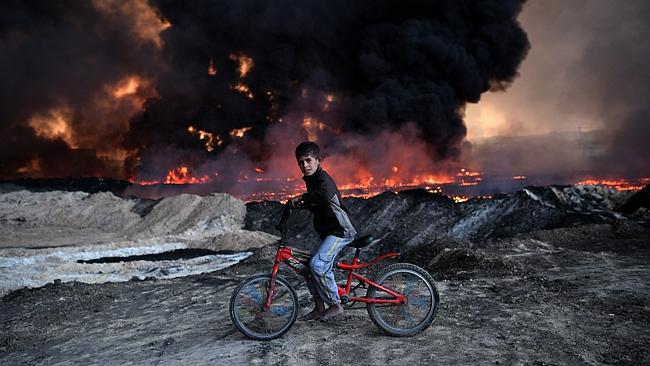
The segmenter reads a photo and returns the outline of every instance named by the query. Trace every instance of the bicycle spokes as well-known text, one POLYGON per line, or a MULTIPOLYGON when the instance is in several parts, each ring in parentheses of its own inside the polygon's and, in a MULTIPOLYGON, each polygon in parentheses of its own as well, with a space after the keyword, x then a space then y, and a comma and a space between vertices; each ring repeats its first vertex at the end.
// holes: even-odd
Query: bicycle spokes
POLYGON ((269 307, 265 308, 268 294, 269 284, 269 278, 257 276, 248 280, 238 288, 233 296, 233 301, 231 307, 231 314, 238 327, 247 335, 253 338, 260 339, 273 338, 280 332, 284 331, 294 321, 298 311, 297 299, 285 282, 276 280, 274 294, 269 307))
MULTIPOLYGON (((408 329, 418 325, 427 317, 432 307, 433 298, 429 287, 426 281, 414 273, 406 272, 395 272, 397 273, 388 274, 379 284, 399 293, 406 297, 407 301, 402 304, 380 306, 376 306, 377 311, 383 320, 392 327, 400 329, 408 329)), ((382 293, 381 297, 390 296, 382 293)))

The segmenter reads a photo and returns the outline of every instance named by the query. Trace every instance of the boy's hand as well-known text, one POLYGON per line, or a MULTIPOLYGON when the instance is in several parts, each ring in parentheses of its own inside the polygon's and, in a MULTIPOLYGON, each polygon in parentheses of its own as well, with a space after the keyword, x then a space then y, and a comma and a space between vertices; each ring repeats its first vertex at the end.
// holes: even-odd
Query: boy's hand
POLYGON ((301 196, 297 196, 299 197, 296 197, 289 199, 287 203, 288 203, 289 207, 293 208, 297 208, 300 202, 301 198, 301 196))

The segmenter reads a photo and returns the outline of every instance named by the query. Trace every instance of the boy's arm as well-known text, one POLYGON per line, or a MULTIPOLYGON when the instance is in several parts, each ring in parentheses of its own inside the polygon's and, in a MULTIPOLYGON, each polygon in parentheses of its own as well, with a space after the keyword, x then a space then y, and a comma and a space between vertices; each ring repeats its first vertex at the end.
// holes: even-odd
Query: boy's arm
POLYGON ((335 193, 333 184, 328 184, 327 180, 320 180, 316 188, 310 192, 304 193, 300 198, 304 206, 308 208, 328 203, 335 193))

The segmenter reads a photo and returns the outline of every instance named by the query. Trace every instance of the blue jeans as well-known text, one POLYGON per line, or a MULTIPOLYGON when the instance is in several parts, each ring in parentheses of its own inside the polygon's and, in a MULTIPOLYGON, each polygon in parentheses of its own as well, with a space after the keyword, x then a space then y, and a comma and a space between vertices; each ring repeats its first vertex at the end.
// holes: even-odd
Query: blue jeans
POLYGON ((312 281, 307 281, 308 286, 310 291, 313 296, 319 296, 325 302, 331 305, 340 303, 337 286, 332 269, 333 269, 335 259, 338 253, 348 244, 354 240, 354 238, 343 238, 331 235, 325 237, 323 241, 316 251, 315 251, 309 265, 312 277, 312 281))

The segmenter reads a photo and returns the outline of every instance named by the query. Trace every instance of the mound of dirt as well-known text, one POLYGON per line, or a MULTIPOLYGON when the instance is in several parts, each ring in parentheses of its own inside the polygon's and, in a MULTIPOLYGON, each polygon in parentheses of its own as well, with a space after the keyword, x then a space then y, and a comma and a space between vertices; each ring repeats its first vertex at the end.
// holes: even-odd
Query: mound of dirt
POLYGON ((178 235, 190 238, 194 238, 217 235, 232 231, 242 229, 246 212, 246 208, 243 202, 227 194, 214 194, 204 197, 187 194, 182 194, 177 196, 169 197, 158 201, 148 214, 147 214, 127 231, 129 237, 138 238, 166 235, 178 235))
POLYGON ((246 207, 243 202, 227 194, 213 194, 203 197, 195 195, 183 194, 159 200, 122 199, 109 192, 94 193, 57 191, 35 192, 22 190, 0 194, 0 233, 7 233, 0 236, 0 248, 53 247, 99 243, 155 241, 159 238, 193 243, 216 250, 242 250, 267 244, 275 240, 273 236, 266 234, 251 235, 242 230, 246 213, 246 207), (226 245, 222 248, 218 247, 222 240, 226 245))
POLYGON ((125 200, 107 192, 92 194, 81 192, 32 192, 23 190, 0 194, 0 224, 13 226, 17 228, 26 227, 57 226, 82 229, 93 228, 108 232, 116 232, 125 230, 139 221, 141 217, 136 213, 131 211, 137 202, 130 200, 125 200))
MULTIPOLYGON (((502 238, 533 231, 593 224, 610 224, 633 221, 612 209, 629 199, 633 192, 619 191, 612 187, 580 185, 568 186, 528 187, 520 191, 487 199, 479 198, 456 204, 450 198, 422 190, 408 190, 397 193, 387 192, 368 199, 354 198, 345 198, 344 203, 350 210, 353 222, 360 234, 370 234, 378 237, 389 231, 388 237, 369 251, 375 254, 389 250, 407 251, 426 245, 439 238, 453 238, 478 242, 496 238, 502 238)), ((276 234, 275 228, 282 209, 278 202, 247 203, 246 228, 276 234)), ((288 241, 298 247, 311 247, 320 241, 314 233, 309 212, 299 210, 294 212, 289 222, 288 241)))
POLYGON ((617 211, 624 213, 636 219, 640 223, 646 227, 650 227, 650 185, 646 185, 643 189, 633 195, 627 201, 616 208, 617 211))
POLYGON ((107 192, 92 193, 59 191, 35 192, 21 190, 0 194, 0 269, 0 293, 25 286, 38 287, 58 279, 64 282, 75 281, 94 283, 125 281, 131 278, 171 278, 218 270, 229 266, 250 255, 247 250, 264 246, 278 239, 267 233, 243 230, 246 208, 243 202, 227 194, 212 194, 204 197, 184 194, 159 200, 123 199, 107 192), (155 262, 145 260, 93 263, 88 260, 110 257, 144 256, 192 248, 237 252, 230 255, 205 255, 199 257, 155 262))
POLYGON ((461 279, 479 276, 489 276, 496 277, 521 273, 521 268, 518 263, 481 249, 475 248, 472 242, 450 238, 442 238, 429 244, 405 253, 400 256, 400 260, 416 264, 433 274, 435 278, 454 279, 461 279))

